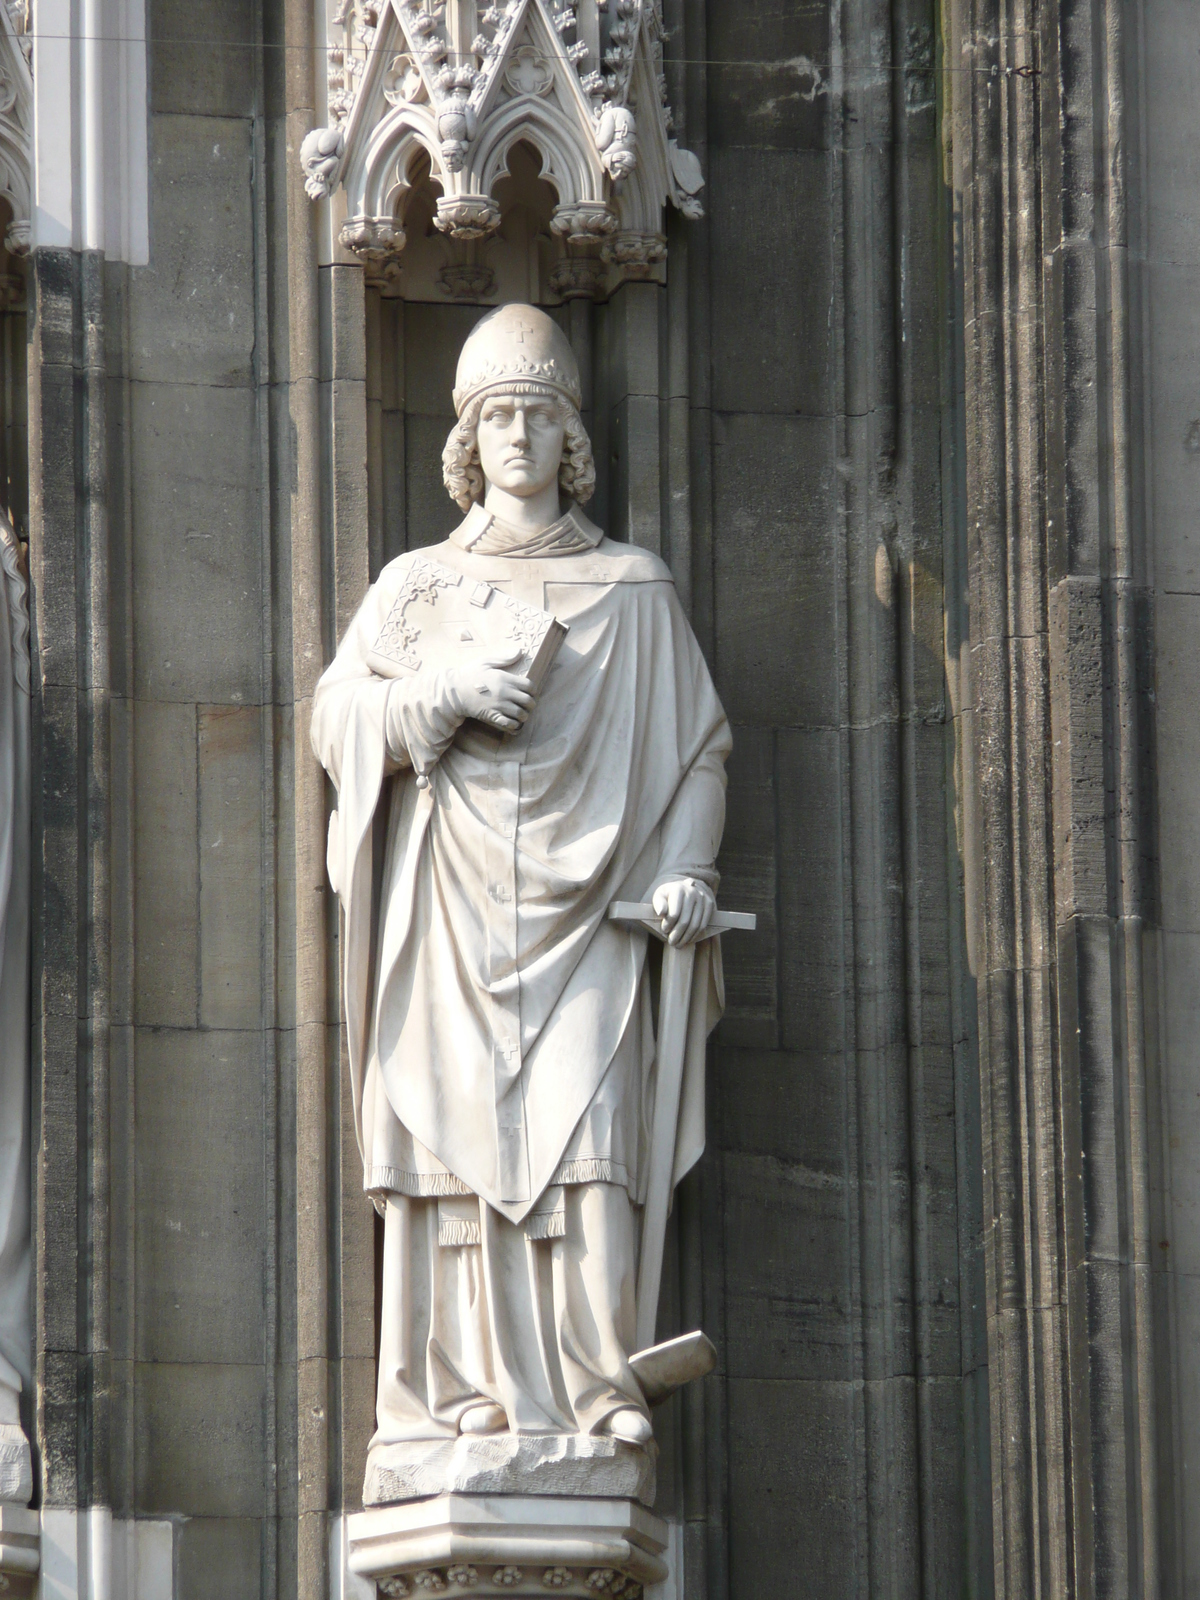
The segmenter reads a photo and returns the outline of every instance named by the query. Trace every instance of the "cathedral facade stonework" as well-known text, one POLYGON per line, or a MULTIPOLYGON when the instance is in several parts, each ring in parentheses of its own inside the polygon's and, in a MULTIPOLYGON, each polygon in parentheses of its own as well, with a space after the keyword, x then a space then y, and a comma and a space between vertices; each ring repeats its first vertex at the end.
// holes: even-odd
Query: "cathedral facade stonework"
POLYGON ((1194 516, 1200 458, 1200 55, 1173 0, 495 0, 8 0, 0 11, 0 1589, 51 1600, 354 1600, 438 1594, 728 1600, 773 1596, 1185 1599, 1200 1585, 1197 1442, 1200 903, 1194 516))

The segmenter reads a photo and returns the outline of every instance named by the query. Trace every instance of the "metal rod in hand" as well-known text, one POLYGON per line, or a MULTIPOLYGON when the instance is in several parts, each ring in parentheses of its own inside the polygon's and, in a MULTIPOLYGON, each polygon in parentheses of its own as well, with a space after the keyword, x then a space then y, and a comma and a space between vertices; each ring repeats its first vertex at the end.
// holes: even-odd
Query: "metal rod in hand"
MULTIPOLYGON (((692 1019, 693 1001, 693 984, 697 941, 682 947, 664 941, 656 1048, 656 1080, 649 1153, 649 1180, 643 1214, 636 1306, 636 1349, 645 1350, 654 1344, 667 1222, 673 1183, 679 1108, 691 1026, 703 1027, 703 1004, 697 1017, 692 1019)), ((663 940, 661 919, 650 903, 614 902, 609 911, 609 919, 641 923, 663 940)), ((755 928, 756 920, 752 914, 715 911, 702 938, 710 938, 725 930, 755 928)))

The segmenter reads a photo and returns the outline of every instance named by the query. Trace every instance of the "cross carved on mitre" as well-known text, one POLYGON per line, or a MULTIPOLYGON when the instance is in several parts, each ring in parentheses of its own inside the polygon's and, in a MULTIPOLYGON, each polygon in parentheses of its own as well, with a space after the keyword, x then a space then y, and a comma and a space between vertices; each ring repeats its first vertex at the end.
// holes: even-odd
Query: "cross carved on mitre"
POLYGON ((518 317, 514 325, 514 330, 517 343, 525 343, 525 334, 534 334, 536 330, 533 325, 518 317))

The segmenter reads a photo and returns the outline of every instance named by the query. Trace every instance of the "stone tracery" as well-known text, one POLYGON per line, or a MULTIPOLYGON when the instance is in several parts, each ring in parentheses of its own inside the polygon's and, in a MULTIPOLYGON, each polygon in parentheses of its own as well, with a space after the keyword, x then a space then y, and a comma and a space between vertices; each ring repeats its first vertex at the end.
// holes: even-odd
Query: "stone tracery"
MULTIPOLYGON (((666 254, 662 212, 669 201, 690 218, 702 214, 698 194, 704 180, 697 159, 674 141, 664 73, 661 0, 509 0, 484 7, 472 0, 343 0, 333 20, 336 36, 329 53, 331 125, 311 130, 300 147, 307 191, 314 200, 345 190, 346 214, 339 241, 377 269, 391 269, 405 245, 405 218, 416 185, 412 175, 428 161, 428 183, 437 194, 434 226, 452 241, 487 240, 502 224, 494 187, 509 174, 509 153, 520 140, 532 145, 542 160, 541 176, 558 196, 551 229, 561 241, 562 263, 591 259, 624 276, 643 276, 666 254)), ((600 272, 557 272, 558 293, 594 293, 600 272)))
POLYGON ((0 196, 10 206, 11 218, 4 240, 5 247, 15 255, 27 255, 31 244, 32 205, 31 162, 33 88, 30 66, 31 44, 29 5, 26 0, 7 0, 0 8, 0 196))

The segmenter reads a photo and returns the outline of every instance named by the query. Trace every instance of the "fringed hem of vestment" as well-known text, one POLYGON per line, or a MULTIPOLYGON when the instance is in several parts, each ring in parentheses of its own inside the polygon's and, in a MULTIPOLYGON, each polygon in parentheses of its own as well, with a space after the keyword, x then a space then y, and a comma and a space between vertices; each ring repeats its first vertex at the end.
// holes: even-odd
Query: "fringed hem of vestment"
POLYGON ((525 1220, 523 1227, 527 1240, 534 1242, 565 1238, 566 1234, 566 1221, 564 1208, 550 1212, 530 1214, 525 1220))
POLYGON ((412 1198, 438 1198, 446 1196, 464 1196, 472 1194, 470 1188, 452 1173, 416 1173, 390 1166, 375 1166, 366 1168, 364 1176, 364 1189, 371 1194, 390 1192, 412 1198))
MULTIPOLYGON (((412 1198, 435 1198, 472 1195, 473 1191, 451 1172, 417 1173, 391 1166, 367 1167, 364 1177, 364 1190, 373 1196, 390 1192, 412 1198)), ((624 1165, 607 1158, 589 1157, 561 1162, 548 1187, 576 1185, 595 1182, 612 1183, 629 1188, 628 1172, 624 1165)))
POLYGON ((626 1167, 607 1158, 591 1157, 568 1160, 561 1163, 552 1180, 552 1185, 566 1186, 597 1182, 612 1183, 628 1187, 628 1176, 626 1167))

